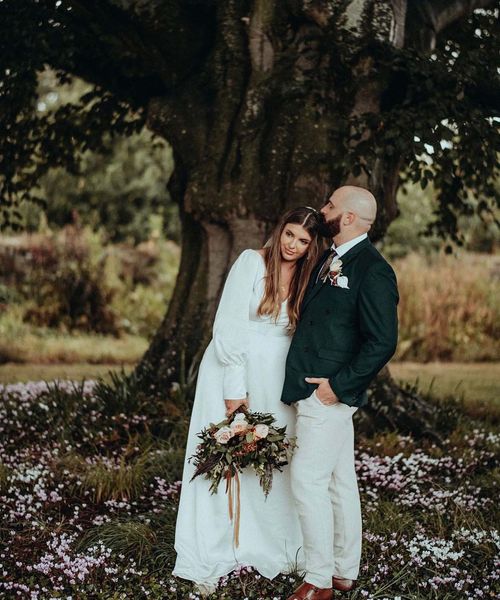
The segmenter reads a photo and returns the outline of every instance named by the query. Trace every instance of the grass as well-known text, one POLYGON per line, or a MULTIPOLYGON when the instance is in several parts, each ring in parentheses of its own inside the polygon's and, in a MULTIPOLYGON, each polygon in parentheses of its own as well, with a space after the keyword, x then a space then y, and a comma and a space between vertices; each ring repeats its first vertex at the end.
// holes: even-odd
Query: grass
POLYGON ((500 363, 445 363, 435 362, 427 363, 405 362, 391 362, 390 368, 393 375, 397 380, 413 384, 424 393, 430 392, 437 396, 444 396, 463 397, 464 401, 470 403, 483 402, 497 404, 500 408, 500 363))
POLYGON ((125 501, 134 500, 138 497, 143 489, 146 476, 145 464, 149 457, 147 451, 131 461, 127 460, 126 452, 112 461, 106 457, 97 457, 91 461, 86 460, 78 454, 71 453, 60 460, 59 468, 66 469, 77 475, 78 479, 78 491, 88 492, 88 496, 97 504, 103 503, 109 500, 125 501))
MULTIPOLYGON (((87 379, 95 379, 102 377, 105 381, 109 381, 110 377, 110 371, 117 371, 117 364, 110 363, 104 364, 81 363, 80 362, 73 364, 52 364, 28 363, 24 364, 10 363, 0 365, 0 383, 6 383, 62 379, 76 380, 87 379)), ((119 365, 127 373, 132 371, 134 364, 128 364, 119 365)))
POLYGON ((37 326, 23 321, 22 306, 16 305, 0 313, 0 363, 30 364, 67 364, 82 363, 119 365, 125 363, 135 363, 145 351, 148 345, 148 341, 144 336, 134 335, 124 333, 118 337, 94 333, 74 332, 66 332, 47 327, 37 326))
POLYGON ((118 338, 95 334, 81 334, 75 335, 56 332, 46 329, 35 330, 32 326, 8 332, 4 331, 0 323, 0 358, 3 362, 26 363, 63 363, 67 364, 85 362, 96 364, 105 363, 119 364, 136 362, 146 349, 149 344, 144 337, 124 334, 118 338))

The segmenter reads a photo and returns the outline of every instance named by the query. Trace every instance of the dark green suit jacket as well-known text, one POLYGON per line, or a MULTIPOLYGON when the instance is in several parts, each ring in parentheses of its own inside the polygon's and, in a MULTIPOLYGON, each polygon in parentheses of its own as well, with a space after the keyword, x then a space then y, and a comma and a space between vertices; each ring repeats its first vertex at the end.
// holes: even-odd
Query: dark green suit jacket
POLYGON ((367 403, 366 389, 375 376, 394 354, 397 343, 397 304, 399 300, 396 277, 392 268, 368 239, 364 239, 342 256, 342 275, 348 278, 348 289, 331 285, 329 281, 314 283, 319 269, 328 253, 323 256, 312 275, 301 309, 301 316, 289 350, 286 365, 286 375, 281 400, 288 404, 308 397, 318 385, 305 382, 305 377, 326 377, 340 401, 351 406, 362 406, 367 403))

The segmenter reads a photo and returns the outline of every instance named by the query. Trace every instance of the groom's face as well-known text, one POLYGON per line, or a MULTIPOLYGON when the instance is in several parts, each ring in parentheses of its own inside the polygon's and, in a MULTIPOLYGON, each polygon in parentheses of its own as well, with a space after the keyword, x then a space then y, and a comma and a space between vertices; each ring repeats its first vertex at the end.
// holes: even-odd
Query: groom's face
POLYGON ((326 220, 326 218, 322 213, 320 224, 319 222, 318 231, 321 236, 328 238, 334 238, 340 233, 341 229, 341 224, 342 214, 332 218, 331 220, 326 220))
POLYGON ((321 220, 319 227, 319 232, 323 237, 334 238, 341 232, 342 225, 341 225, 343 214, 341 207, 341 201, 335 198, 335 194, 334 193, 320 210, 321 220))

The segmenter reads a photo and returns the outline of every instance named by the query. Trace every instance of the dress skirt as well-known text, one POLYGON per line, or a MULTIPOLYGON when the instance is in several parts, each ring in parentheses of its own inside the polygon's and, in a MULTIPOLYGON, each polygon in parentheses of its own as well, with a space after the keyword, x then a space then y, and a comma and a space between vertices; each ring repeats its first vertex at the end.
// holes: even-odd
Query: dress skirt
MULTIPOLYGON (((272 579, 280 573, 286 573, 302 567, 303 561, 301 549, 302 541, 299 522, 290 487, 289 465, 285 466, 282 473, 275 471, 272 488, 266 500, 256 474, 249 470, 241 475, 241 502, 239 548, 233 545, 233 528, 228 511, 228 499, 222 482, 216 494, 210 494, 208 481, 201 476, 190 482, 195 467, 186 460, 194 454, 199 441, 197 434, 211 423, 218 423, 225 418, 223 383, 223 367, 219 361, 212 341, 207 348, 200 366, 188 437, 177 526, 175 548, 178 557, 172 574, 199 583, 214 584, 223 576, 240 566, 251 566, 268 579, 272 579)), ((284 328, 257 321, 250 321, 248 325, 246 367, 249 406, 252 411, 273 413, 279 426, 287 425, 287 436, 294 436, 295 410, 280 401, 285 373, 285 363, 291 339, 284 328)))

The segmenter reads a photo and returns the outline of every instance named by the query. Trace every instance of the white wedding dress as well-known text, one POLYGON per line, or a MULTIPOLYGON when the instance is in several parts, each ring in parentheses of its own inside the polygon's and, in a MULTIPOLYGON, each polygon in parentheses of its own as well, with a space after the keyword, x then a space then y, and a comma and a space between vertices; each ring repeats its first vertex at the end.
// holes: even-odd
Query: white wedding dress
POLYGON ((190 482, 195 468, 186 460, 194 453, 199 440, 197 433, 210 424, 219 422, 225 418, 224 399, 244 398, 247 392, 251 411, 273 412, 280 426, 287 425, 287 435, 294 436, 295 410, 280 401, 285 372, 285 362, 291 339, 287 332, 288 318, 285 300, 277 323, 272 317, 256 315, 264 291, 265 265, 263 257, 256 250, 245 250, 235 262, 227 278, 214 323, 212 340, 206 350, 200 366, 188 437, 175 541, 177 558, 173 574, 200 584, 213 585, 223 576, 240 566, 251 566, 270 580, 280 573, 303 567, 302 540, 298 518, 290 488, 289 465, 281 473, 275 472, 271 491, 266 500, 257 477, 251 470, 241 475, 241 516, 238 548, 233 546, 233 527, 229 519, 228 499, 222 482, 216 494, 210 495, 208 481, 201 476, 190 482))

